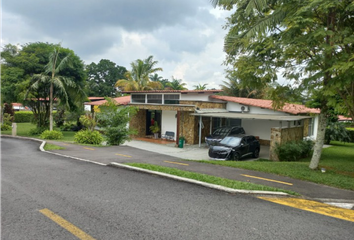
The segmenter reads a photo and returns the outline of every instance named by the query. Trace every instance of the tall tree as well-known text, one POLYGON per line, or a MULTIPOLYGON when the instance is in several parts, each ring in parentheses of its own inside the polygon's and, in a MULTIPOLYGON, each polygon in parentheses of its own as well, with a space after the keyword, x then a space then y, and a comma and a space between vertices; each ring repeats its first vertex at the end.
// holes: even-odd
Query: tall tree
POLYGON ((167 83, 167 89, 174 90, 187 90, 186 85, 186 83, 182 83, 182 79, 180 79, 174 78, 172 75, 172 81, 167 83))
MULTIPOLYGON (((71 67, 70 59, 70 55, 66 55, 65 57, 60 58, 60 54, 61 46, 59 45, 49 54, 49 60, 47 64, 43 73, 33 75, 32 80, 33 78, 34 82, 30 87, 29 90, 38 90, 41 84, 49 85, 49 127, 51 132, 53 129, 53 112, 54 90, 54 86, 58 93, 57 98, 64 102, 69 108, 69 103, 68 98, 69 100, 68 92, 66 91, 66 87, 71 88, 75 88, 77 87, 74 81, 73 81, 68 77, 60 75, 61 70, 67 67, 71 67)), ((78 92, 82 89, 78 89, 77 88, 78 92)))
MULTIPOLYGON (((49 56, 59 45, 47 43, 37 42, 23 45, 19 47, 9 44, 4 47, 1 57, 1 65, 2 69, 1 73, 2 89, 2 102, 20 102, 30 106, 37 120, 38 126, 43 126, 49 122, 49 101, 50 84, 40 81, 37 90, 33 89, 28 93, 28 97, 24 96, 32 84, 37 80, 33 78, 34 75, 44 73, 49 61, 49 56)), ((85 95, 79 90, 84 88, 85 75, 83 62, 72 50, 65 48, 61 48, 58 58, 61 59, 70 54, 71 62, 71 66, 60 69, 60 76, 69 77, 76 85, 66 85, 65 87, 68 98, 64 98, 59 95, 63 94, 54 86, 54 97, 60 100, 56 103, 69 106, 71 111, 76 111, 82 108, 85 95)), ((48 76, 52 76, 49 72, 48 76)))
POLYGON ((86 66, 86 71, 88 78, 87 84, 86 88, 88 92, 88 96, 112 97, 114 97, 117 95, 117 91, 115 87, 115 82, 116 84, 117 79, 123 79, 127 70, 126 68, 118 65, 111 61, 106 59, 103 59, 97 64, 93 62, 86 66))
MULTIPOLYGON (((276 80, 277 73, 282 69, 284 78, 293 81, 299 86, 306 87, 310 92, 313 88, 321 91, 321 113, 319 117, 319 125, 314 151, 309 168, 314 169, 318 167, 323 145, 329 104, 336 105, 335 96, 343 92, 352 83, 354 74, 354 61, 353 56, 354 52, 353 41, 354 20, 353 16, 354 4, 352 0, 333 1, 328 0, 211 0, 214 4, 235 12, 228 19, 227 27, 229 31, 225 39, 225 50, 227 54, 226 62, 242 76, 251 76, 249 83, 256 84, 264 84, 276 80)), ((346 108, 349 113, 352 105, 346 103, 346 108)))
POLYGON ((139 59, 131 63, 132 70, 127 72, 125 75, 125 79, 121 79, 116 82, 115 86, 120 88, 126 91, 133 91, 150 90, 161 89, 162 87, 161 83, 157 82, 153 82, 149 80, 149 75, 158 71, 162 71, 163 69, 159 67, 154 67, 159 61, 153 61, 153 56, 149 56, 148 58, 143 60, 139 59))

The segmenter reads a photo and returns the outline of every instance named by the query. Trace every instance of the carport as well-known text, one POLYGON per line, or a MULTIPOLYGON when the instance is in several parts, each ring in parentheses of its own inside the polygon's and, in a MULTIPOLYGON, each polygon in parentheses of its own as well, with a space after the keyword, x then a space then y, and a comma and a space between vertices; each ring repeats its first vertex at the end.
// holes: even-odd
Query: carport
MULTIPOLYGON (((290 129, 291 122, 295 122, 299 123, 299 126, 303 126, 303 120, 306 119, 311 118, 310 116, 292 115, 293 116, 287 115, 255 114, 243 113, 227 112, 223 109, 219 112, 214 111, 212 112, 208 112, 207 113, 208 109, 199 110, 197 113, 190 114, 194 116, 199 116, 199 128, 198 132, 199 140, 199 147, 201 147, 201 138, 202 126, 203 126, 202 122, 202 118, 210 118, 210 122, 212 123, 212 118, 239 119, 256 120, 271 121, 275 121, 279 122, 278 127, 281 129, 288 128, 290 129)), ((270 151, 272 151, 272 146, 275 146, 275 143, 272 144, 273 138, 270 138, 270 145, 271 147, 270 151)), ((212 133, 212 124, 210 124, 210 128, 209 132, 212 133)))

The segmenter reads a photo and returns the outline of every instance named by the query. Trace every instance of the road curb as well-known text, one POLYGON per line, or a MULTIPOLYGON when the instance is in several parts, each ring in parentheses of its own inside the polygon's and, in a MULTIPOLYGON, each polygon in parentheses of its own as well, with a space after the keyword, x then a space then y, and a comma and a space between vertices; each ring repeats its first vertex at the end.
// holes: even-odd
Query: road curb
POLYGON ((180 181, 191 183, 202 186, 222 191, 230 193, 254 194, 261 195, 272 195, 285 196, 289 196, 289 194, 282 192, 263 191, 253 190, 248 190, 234 189, 225 187, 218 185, 208 183, 195 180, 187 178, 185 178, 173 175, 145 169, 131 166, 114 162, 110 162, 107 166, 117 167, 118 168, 122 168, 135 171, 147 173, 164 177, 180 181))

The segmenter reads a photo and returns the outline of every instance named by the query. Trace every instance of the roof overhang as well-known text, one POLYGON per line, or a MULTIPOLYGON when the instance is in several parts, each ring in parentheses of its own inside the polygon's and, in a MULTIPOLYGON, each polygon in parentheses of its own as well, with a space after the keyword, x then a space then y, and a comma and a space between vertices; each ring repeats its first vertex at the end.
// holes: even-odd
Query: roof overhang
POLYGON ((295 115, 291 116, 281 115, 258 114, 239 113, 225 112, 220 112, 216 113, 215 112, 211 113, 196 113, 190 114, 194 116, 211 117, 223 118, 242 119, 260 120, 281 121, 296 121, 305 119, 312 118, 311 116, 301 116, 295 115))

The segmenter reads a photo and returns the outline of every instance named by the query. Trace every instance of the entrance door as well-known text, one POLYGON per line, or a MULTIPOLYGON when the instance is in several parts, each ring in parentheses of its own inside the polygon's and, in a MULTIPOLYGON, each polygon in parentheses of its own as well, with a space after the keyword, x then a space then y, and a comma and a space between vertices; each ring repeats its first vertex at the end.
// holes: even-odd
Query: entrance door
POLYGON ((150 130, 150 126, 154 125, 154 124, 156 121, 161 130, 161 116, 162 111, 160 110, 147 110, 146 119, 146 135, 153 135, 153 134, 150 130))

